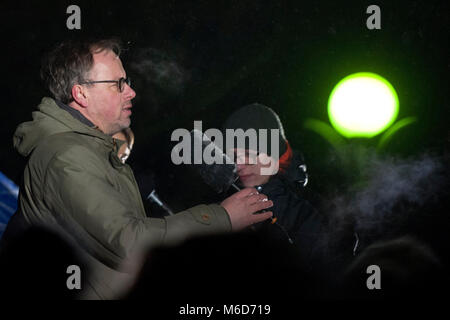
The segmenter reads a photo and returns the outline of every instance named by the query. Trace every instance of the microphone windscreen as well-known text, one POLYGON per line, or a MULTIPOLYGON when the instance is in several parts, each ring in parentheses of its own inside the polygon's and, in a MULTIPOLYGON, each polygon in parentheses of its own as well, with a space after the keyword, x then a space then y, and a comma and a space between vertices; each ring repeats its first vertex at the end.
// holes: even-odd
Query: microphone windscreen
POLYGON ((226 192, 233 183, 238 179, 237 168, 235 163, 207 136, 201 131, 195 129, 190 132, 192 145, 191 156, 191 162, 195 171, 199 173, 205 183, 219 193, 226 192))

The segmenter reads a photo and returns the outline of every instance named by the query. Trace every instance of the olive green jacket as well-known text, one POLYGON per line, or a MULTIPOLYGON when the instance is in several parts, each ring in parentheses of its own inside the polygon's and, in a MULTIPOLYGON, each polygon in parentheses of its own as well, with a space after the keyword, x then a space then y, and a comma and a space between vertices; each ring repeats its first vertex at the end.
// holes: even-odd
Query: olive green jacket
POLYGON ((220 205, 200 205, 174 215, 161 219, 147 217, 132 170, 118 158, 117 152, 122 142, 106 135, 94 127, 87 126, 60 107, 50 98, 43 98, 41 103, 33 114, 33 120, 19 125, 14 135, 14 146, 19 153, 29 159, 24 171, 23 184, 19 197, 19 207, 18 214, 22 214, 29 225, 44 225, 58 228, 71 237, 86 255, 94 270, 88 282, 90 287, 86 292, 85 297, 92 298, 114 298, 117 293, 114 287, 112 278, 127 278, 128 265, 133 265, 132 260, 142 249, 154 245, 169 244, 195 234, 226 231, 231 230, 231 223, 225 210, 220 205))

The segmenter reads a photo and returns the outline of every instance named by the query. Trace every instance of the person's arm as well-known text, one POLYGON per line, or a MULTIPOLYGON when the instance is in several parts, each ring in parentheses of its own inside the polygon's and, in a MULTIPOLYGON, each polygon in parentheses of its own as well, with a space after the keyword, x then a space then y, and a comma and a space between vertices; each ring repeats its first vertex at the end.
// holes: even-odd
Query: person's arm
POLYGON ((44 193, 44 200, 60 225, 73 236, 80 245, 92 255, 110 267, 116 268, 135 252, 142 245, 169 243, 176 240, 181 240, 190 235, 238 229, 266 218, 271 212, 258 216, 251 213, 271 206, 270 201, 261 201, 262 195, 253 194, 249 189, 236 194, 231 200, 225 201, 223 207, 218 205, 200 205, 164 219, 148 218, 142 213, 141 203, 132 200, 141 196, 129 194, 140 191, 131 187, 127 190, 117 190, 114 186, 114 182, 107 178, 107 173, 101 160, 87 148, 80 146, 75 146, 56 156, 50 162, 46 173, 44 193))

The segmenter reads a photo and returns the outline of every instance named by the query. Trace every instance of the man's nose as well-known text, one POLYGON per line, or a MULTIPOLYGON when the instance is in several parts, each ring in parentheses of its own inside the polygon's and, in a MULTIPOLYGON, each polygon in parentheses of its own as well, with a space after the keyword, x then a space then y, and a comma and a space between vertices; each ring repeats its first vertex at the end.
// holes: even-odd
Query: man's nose
POLYGON ((235 165, 237 166, 237 170, 238 172, 244 169, 245 165, 244 163, 239 163, 239 162, 235 165))
POLYGON ((125 84, 124 91, 123 91, 125 98, 129 99, 130 100, 135 98, 136 94, 136 92, 127 84, 125 84))

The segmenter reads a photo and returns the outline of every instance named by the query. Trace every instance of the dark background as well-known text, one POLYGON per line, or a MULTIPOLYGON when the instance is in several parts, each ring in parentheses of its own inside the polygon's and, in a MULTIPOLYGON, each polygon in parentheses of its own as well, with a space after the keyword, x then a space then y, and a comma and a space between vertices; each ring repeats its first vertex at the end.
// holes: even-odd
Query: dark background
MULTIPOLYGON (((89 35, 119 37, 126 47, 122 58, 137 94, 133 108, 132 125, 137 141, 129 162, 137 174, 152 171, 161 197, 178 210, 200 202, 207 202, 217 198, 196 175, 171 163, 170 154, 173 145, 169 136, 175 128, 192 129, 194 120, 203 120, 203 128, 220 128, 227 115, 241 106, 255 102, 270 106, 279 114, 291 145, 304 153, 309 168, 311 193, 324 192, 333 181, 333 176, 327 176, 331 170, 324 167, 331 145, 315 133, 304 129, 303 122, 306 118, 315 118, 329 123, 326 108, 328 97, 334 85, 346 75, 360 71, 375 72, 388 79, 397 91, 400 102, 399 119, 410 116, 417 116, 419 121, 397 133, 384 152, 391 155, 408 157, 425 153, 443 154, 448 146, 449 94, 449 12, 444 1, 238 1, 81 1, 35 2, 7 1, 0 5, 2 68, 1 86, 2 90, 0 170, 16 182, 20 181, 24 162, 12 148, 12 136, 18 124, 31 118, 31 113, 47 93, 39 78, 40 61, 44 53, 56 43, 67 38, 89 35), (66 7, 75 3, 81 7, 81 30, 67 30, 66 25, 66 7), (381 30, 367 30, 366 25, 366 9, 372 3, 381 7, 381 30), (163 70, 158 75, 156 65, 162 65, 168 73, 163 70)), ((362 142, 369 146, 377 144, 379 137, 362 142)))

